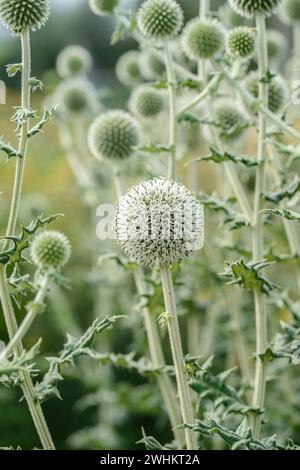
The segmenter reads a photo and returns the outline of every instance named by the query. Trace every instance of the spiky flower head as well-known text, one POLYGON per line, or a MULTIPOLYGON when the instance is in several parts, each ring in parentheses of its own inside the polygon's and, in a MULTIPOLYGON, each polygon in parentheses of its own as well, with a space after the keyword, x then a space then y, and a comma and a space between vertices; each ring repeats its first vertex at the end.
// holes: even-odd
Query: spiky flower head
POLYGON ((105 16, 112 15, 115 9, 119 4, 120 0, 89 0, 89 3, 91 11, 95 14, 99 16, 105 16))
POLYGON ((252 28, 245 27, 239 27, 232 30, 229 34, 227 38, 226 44, 226 48, 227 52, 231 57, 243 59, 247 59, 253 56, 256 46, 256 36, 252 28))
POLYGON ((40 29, 47 21, 50 13, 50 4, 49 0, 0 0, 0 21, 15 33, 20 33, 25 30, 29 29, 33 31, 40 29))
POLYGON ((116 74, 119 81, 122 84, 129 87, 133 87, 141 83, 143 79, 140 67, 140 56, 141 54, 137 51, 134 50, 123 53, 118 60, 116 66, 116 74))
MULTIPOLYGON (((268 106, 271 111, 275 113, 279 112, 283 107, 286 103, 287 99, 287 89, 286 84, 281 76, 277 75, 278 76, 274 77, 268 85, 268 106)), ((250 73, 245 81, 246 89, 257 99, 259 95, 259 73, 255 71, 250 73)))
POLYGON ((148 80, 161 80, 165 79, 166 75, 166 70, 164 60, 159 56, 155 50, 151 50, 147 49, 148 50, 144 50, 140 56, 140 66, 143 77, 148 80))
POLYGON ((167 265, 182 261, 183 258, 202 247, 204 234, 204 219, 202 206, 191 192, 182 185, 165 178, 156 178, 132 187, 119 201, 116 218, 116 235, 122 249, 130 260, 149 268, 156 266, 167 265))
POLYGON ((148 118, 153 117, 159 114, 163 110, 164 106, 164 98, 161 92, 148 85, 140 85, 132 94, 129 103, 129 107, 132 112, 139 117, 144 118, 148 118))
POLYGON ((290 22, 299 22, 300 20, 300 0, 283 0, 282 9, 283 14, 286 19, 290 22))
POLYGON ((181 30, 183 23, 183 13, 179 4, 174 0, 146 0, 139 9, 137 19, 139 28, 145 36, 151 39, 162 40, 169 39, 177 35, 181 30))
POLYGON ((267 32, 267 44, 268 54, 269 60, 275 62, 273 63, 280 62, 285 56, 287 51, 288 45, 287 39, 286 38, 283 34, 276 30, 270 29, 267 32))
POLYGON ((58 231, 53 231, 45 230, 35 237, 31 245, 31 257, 34 264, 41 269, 50 270, 48 269, 58 270, 69 261, 71 254, 71 246, 69 240, 64 234, 58 231))
POLYGON ((188 23, 184 30, 182 38, 182 46, 184 51, 189 58, 193 60, 205 59, 209 59, 216 55, 222 48, 224 43, 225 37, 224 31, 221 23, 214 19, 195 19, 188 23))
POLYGON ((95 111, 98 98, 97 97, 96 91, 91 83, 87 80, 83 78, 70 78, 59 85, 55 93, 55 99, 60 105, 59 109, 64 113, 78 114, 86 114, 95 111))
POLYGON ((217 123, 219 127, 219 134, 222 139, 226 141, 233 141, 241 136, 245 128, 247 122, 245 117, 242 111, 238 109, 234 103, 225 101, 227 102, 221 102, 215 106, 215 115, 217 123))
POLYGON ((229 0, 230 6, 239 14, 246 17, 252 17, 258 14, 263 14, 269 16, 275 11, 281 0, 229 0))
POLYGON ((138 145, 139 141, 139 130, 137 122, 135 120, 130 114, 120 110, 113 110, 105 113, 96 118, 89 129, 88 142, 90 149, 94 156, 99 159, 104 158, 121 160, 130 156, 134 151, 134 147, 138 145))
POLYGON ((82 75, 86 74, 91 70, 93 62, 91 55, 88 50, 80 46, 73 45, 64 48, 60 53, 57 58, 56 66, 58 75, 62 78, 67 78, 78 75, 82 75))

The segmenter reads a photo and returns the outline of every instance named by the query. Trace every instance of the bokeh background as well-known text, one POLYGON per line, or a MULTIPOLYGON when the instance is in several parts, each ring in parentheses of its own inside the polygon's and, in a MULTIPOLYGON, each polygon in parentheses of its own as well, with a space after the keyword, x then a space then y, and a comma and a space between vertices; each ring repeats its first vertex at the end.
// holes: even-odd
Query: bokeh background
MULTIPOLYGON (((128 314, 128 306, 122 295, 120 285, 125 284, 125 291, 131 287, 128 278, 124 279, 121 273, 111 274, 111 290, 107 278, 100 296, 95 300, 94 283, 101 283, 102 279, 94 278, 90 269, 91 259, 99 255, 94 252, 95 242, 95 227, 90 223, 91 215, 82 201, 58 140, 56 125, 52 123, 31 142, 26 171, 21 213, 21 222, 28 223, 39 210, 46 214, 63 213, 65 217, 56 222, 54 228, 64 230, 71 240, 73 248, 73 258, 65 274, 71 278, 72 287, 70 291, 57 289, 51 294, 47 311, 36 322, 25 343, 28 348, 40 337, 44 337, 40 352, 48 356, 56 354, 62 346, 66 331, 75 335, 91 323, 96 305, 100 315, 111 314, 128 314), (119 283, 116 296, 115 281, 119 283)), ((161 404, 156 384, 127 371, 98 365, 82 360, 77 369, 70 368, 65 371, 67 379, 59 385, 63 400, 53 399, 44 404, 45 413, 58 448, 63 449, 127 449, 140 439, 142 425, 162 442, 167 442, 170 437, 166 417, 161 411, 161 404)), ((47 95, 54 89, 59 80, 55 71, 56 57, 62 48, 71 44, 80 44, 90 51, 94 60, 94 69, 90 77, 98 89, 103 90, 106 106, 113 107, 124 106, 129 92, 118 83, 113 69, 118 58, 124 51, 137 47, 134 41, 127 39, 111 47, 110 38, 115 26, 114 20, 95 17, 89 10, 87 0, 52 0, 53 5, 51 19, 43 29, 32 35, 33 75, 42 79, 45 85, 44 92, 37 92, 33 98, 33 108, 41 109, 47 95)), ((39 444, 25 405, 19 402, 20 391, 7 389, 2 386, 0 390, 0 446, 18 446, 21 442, 25 449, 39 444)), ((7 85, 7 103, 0 106, 0 133, 13 143, 15 138, 13 133, 14 125, 9 121, 13 107, 19 104, 19 78, 7 79, 5 72, 5 64, 19 62, 20 48, 19 41, 0 26, 0 80, 4 80, 7 85)), ((100 350, 127 353, 138 346, 142 351, 145 341, 140 322, 130 320, 122 322, 122 327, 102 335, 99 344, 100 350), (132 324, 137 329, 133 345, 132 324)), ((15 160, 6 161, 2 153, 0 159, 0 229, 3 234, 13 179, 15 160)), ((187 18, 196 14, 199 0, 181 0, 187 18)), ((290 30, 272 17, 272 26, 282 30, 290 42, 290 30)), ((124 0, 124 8, 136 8, 140 1, 124 0)), ((0 338, 6 339, 5 327, 0 316, 0 338)), ((42 372, 47 367, 46 359, 39 362, 42 372)), ((21 309, 19 321, 25 313, 21 309)), ((103 184, 104 192, 107 184, 104 179, 103 184)))

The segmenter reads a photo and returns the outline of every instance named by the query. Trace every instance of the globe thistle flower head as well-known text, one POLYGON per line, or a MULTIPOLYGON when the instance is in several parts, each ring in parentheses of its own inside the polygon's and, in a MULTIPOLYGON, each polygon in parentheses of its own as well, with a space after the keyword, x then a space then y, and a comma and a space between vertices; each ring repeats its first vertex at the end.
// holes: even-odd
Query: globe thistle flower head
POLYGON ((58 270, 62 267, 69 261, 71 254, 71 246, 67 237, 62 233, 58 231, 53 231, 45 230, 35 237, 31 245, 31 257, 33 262, 38 268, 46 270, 58 270))
POLYGON ((300 22, 300 0, 283 0, 282 6, 281 10, 284 18, 288 23, 300 22))
POLYGON ((138 145, 139 141, 139 128, 137 123, 133 117, 128 113, 118 110, 113 110, 105 113, 96 118, 89 129, 88 140, 89 147, 92 153, 96 158, 100 159, 104 158, 116 160, 121 160, 130 156, 134 151, 134 147, 138 145))
MULTIPOLYGON (((286 83, 280 75, 276 75, 271 81, 268 85, 268 107, 272 112, 277 113, 283 108, 287 101, 287 97, 288 93, 286 83)), ((259 73, 255 71, 250 73, 245 81, 245 86, 249 93, 257 99, 259 95, 259 73)))
POLYGON ((144 118, 151 118, 161 113, 164 107, 164 98, 161 92, 148 85, 141 85, 133 92, 130 98, 129 103, 129 107, 133 114, 139 117, 144 118))
POLYGON ((215 112, 215 117, 220 129, 219 134, 223 141, 233 141, 240 137, 243 133, 245 129, 247 122, 245 117, 242 111, 237 108, 236 104, 226 101, 222 101, 216 105, 215 112))
POLYGON ((275 63, 281 62, 284 58, 286 54, 288 47, 288 43, 286 38, 283 34, 276 30, 271 30, 271 29, 267 31, 267 42, 268 56, 269 60, 275 63))
POLYGON ((50 4, 49 0, 0 0, 0 22, 17 34, 28 29, 34 31, 38 30, 45 24, 49 17, 50 13, 50 4))
POLYGON ((61 83, 57 88, 55 93, 55 97, 56 101, 60 104, 59 110, 64 114, 72 114, 77 115, 82 114, 88 114, 96 110, 96 105, 97 99, 96 91, 93 86, 89 81, 82 78, 71 78, 61 83))
POLYGON ((182 46, 185 53, 191 60, 210 59, 220 52, 223 46, 225 39, 225 35, 221 23, 214 19, 195 19, 188 23, 184 30, 182 38, 182 46))
POLYGON ((141 83, 143 79, 140 67, 140 53, 137 51, 128 51, 121 56, 118 60, 116 67, 116 74, 119 81, 122 84, 129 87, 133 87, 141 83))
POLYGON ((165 64, 162 58, 157 54, 155 50, 151 50, 147 49, 140 54, 140 67, 143 77, 148 80, 164 80, 166 76, 166 71, 165 64))
POLYGON ((249 17, 249 18, 253 17, 257 14, 261 14, 269 16, 274 12, 279 4, 280 4, 281 0, 229 0, 230 5, 236 12, 242 16, 249 17))
POLYGON ((89 3, 91 11, 96 15, 101 16, 108 16, 113 14, 116 7, 118 7, 120 0, 89 0, 89 3))
POLYGON ((139 30, 149 39, 164 40, 174 37, 180 32, 183 24, 183 13, 179 4, 174 0, 146 0, 139 9, 137 18, 139 30))
POLYGON ((226 48, 227 52, 230 56, 234 58, 245 59, 249 59, 254 55, 256 46, 256 36, 254 32, 251 28, 245 27, 239 27, 232 30, 228 35, 226 43, 226 48))
POLYGON ((78 75, 82 75, 86 74, 91 70, 93 62, 91 55, 84 47, 73 45, 75 46, 69 46, 63 49, 60 53, 57 58, 56 66, 58 75, 62 78, 67 78, 78 75))
POLYGON ((119 201, 116 218, 116 235, 122 249, 131 261, 149 268, 156 266, 169 265, 180 262, 194 251, 202 248, 204 235, 204 223, 203 208, 192 193, 182 185, 165 178, 156 178, 147 182, 143 182, 129 190, 119 201))

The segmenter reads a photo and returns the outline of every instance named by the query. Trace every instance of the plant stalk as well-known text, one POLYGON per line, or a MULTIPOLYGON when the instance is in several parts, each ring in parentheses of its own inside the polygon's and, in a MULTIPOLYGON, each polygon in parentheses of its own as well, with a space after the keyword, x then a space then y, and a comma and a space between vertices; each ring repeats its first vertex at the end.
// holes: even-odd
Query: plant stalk
MULTIPOLYGON (((183 423, 187 425, 190 425, 194 423, 194 417, 191 396, 185 373, 185 363, 182 346, 174 291, 170 266, 161 266, 161 276, 166 310, 168 330, 172 354, 176 377, 179 399, 183 423)), ((196 434, 190 429, 186 428, 185 433, 186 441, 188 450, 197 450, 196 434)))
POLYGON ((167 74, 169 97, 169 147, 170 145, 168 176, 170 179, 175 180, 176 178, 176 138, 177 130, 176 107, 176 77, 174 71, 173 62, 168 42, 165 42, 164 47, 165 57, 165 61, 167 74))

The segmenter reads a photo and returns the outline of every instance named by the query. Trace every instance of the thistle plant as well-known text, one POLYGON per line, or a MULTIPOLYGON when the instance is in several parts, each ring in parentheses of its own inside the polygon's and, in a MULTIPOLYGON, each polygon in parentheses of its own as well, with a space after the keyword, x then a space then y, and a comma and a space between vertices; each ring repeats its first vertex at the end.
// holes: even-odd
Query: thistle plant
POLYGON ((240 27, 232 30, 228 35, 226 43, 226 48, 227 52, 231 57, 241 59, 249 59, 254 55, 256 46, 256 39, 254 31, 252 29, 245 27, 240 27))
POLYGON ((130 98, 129 106, 133 113, 134 114, 141 118, 152 118, 156 116, 162 112, 164 108, 164 97, 161 92, 152 88, 148 86, 140 86, 133 92, 130 98))
POLYGON ((130 87, 134 87, 139 84, 143 81, 142 74, 139 62, 140 60, 140 55, 138 51, 128 51, 121 56, 118 61, 116 65, 116 73, 117 77, 121 84, 130 87))
POLYGON ((60 77, 64 79, 74 76, 81 75, 85 75, 89 73, 93 65, 93 61, 89 51, 80 46, 73 45, 75 46, 69 46, 62 50, 58 56, 56 65, 57 71, 60 77))

